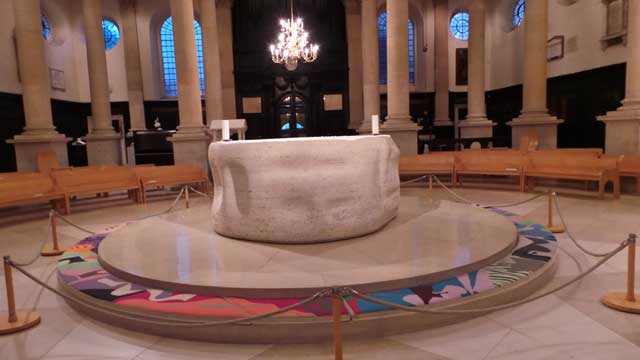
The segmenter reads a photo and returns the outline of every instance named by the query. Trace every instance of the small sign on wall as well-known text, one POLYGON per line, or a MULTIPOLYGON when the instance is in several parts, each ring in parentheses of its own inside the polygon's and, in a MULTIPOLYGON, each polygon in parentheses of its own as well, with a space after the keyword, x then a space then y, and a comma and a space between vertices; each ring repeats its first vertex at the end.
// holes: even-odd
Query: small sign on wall
POLYGON ((62 91, 66 91, 66 87, 65 80, 64 71, 52 68, 49 68, 50 84, 51 88, 57 90, 62 91))
POLYGON ((547 60, 550 61, 561 59, 564 57, 564 36, 560 35, 555 36, 548 40, 547 47, 547 60))
POLYGON ((261 97, 243 97, 242 100, 242 112, 245 114, 254 114, 261 113, 262 111, 262 106, 261 97))
POLYGON ((342 94, 325 94, 323 97, 324 107, 324 111, 339 111, 343 110, 343 105, 342 94))

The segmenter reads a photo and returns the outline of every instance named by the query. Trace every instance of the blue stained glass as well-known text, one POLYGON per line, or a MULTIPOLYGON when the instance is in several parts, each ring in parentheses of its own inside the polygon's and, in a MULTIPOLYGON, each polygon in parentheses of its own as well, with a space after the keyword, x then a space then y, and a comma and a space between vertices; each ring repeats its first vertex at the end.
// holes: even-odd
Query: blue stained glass
POLYGON ((116 46, 120 38, 120 32, 118 27, 115 22, 106 19, 102 21, 102 25, 105 47, 106 50, 110 50, 116 46))
POLYGON ((519 0, 515 3, 513 13, 513 17, 512 21, 514 26, 519 26, 522 22, 524 20, 525 12, 525 0, 519 0))
MULTIPOLYGON (((290 130, 290 123, 285 123, 281 128, 281 130, 290 130)), ((303 129, 305 128, 301 125, 302 124, 296 123, 296 129, 302 130, 303 129)))
MULTIPOLYGON (((379 49, 380 83, 383 84, 387 84, 387 13, 383 12, 378 17, 378 31, 379 49)), ((409 80, 411 84, 415 83, 415 27, 413 21, 409 18, 408 25, 408 47, 409 51, 408 55, 409 59, 409 80)))
POLYGON ((460 40, 467 41, 469 37, 469 14, 466 12, 458 12, 451 18, 450 27, 451 32, 455 38, 460 40))
POLYGON ((41 17, 42 30, 42 34, 45 40, 48 40, 50 37, 51 33, 51 29, 47 19, 43 14, 41 17))
MULTIPOLYGON (((163 64, 163 70, 165 86, 165 96, 174 97, 178 95, 177 75, 175 58, 173 32, 172 20, 170 16, 163 23, 160 30, 161 53, 163 64)), ((198 66, 201 94, 204 94, 205 90, 202 42, 202 30, 200 25, 197 20, 194 23, 196 43, 196 47, 198 66)))

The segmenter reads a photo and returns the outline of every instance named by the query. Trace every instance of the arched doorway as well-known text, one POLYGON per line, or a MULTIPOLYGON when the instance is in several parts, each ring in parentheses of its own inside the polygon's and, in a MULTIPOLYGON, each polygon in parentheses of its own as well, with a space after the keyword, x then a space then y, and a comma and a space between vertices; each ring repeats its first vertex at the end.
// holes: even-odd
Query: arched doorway
POLYGON ((295 92, 291 92, 282 96, 276 107, 277 113, 279 137, 283 138, 292 137, 302 137, 307 136, 307 118, 308 120, 307 111, 308 108, 305 99, 301 94, 295 92))

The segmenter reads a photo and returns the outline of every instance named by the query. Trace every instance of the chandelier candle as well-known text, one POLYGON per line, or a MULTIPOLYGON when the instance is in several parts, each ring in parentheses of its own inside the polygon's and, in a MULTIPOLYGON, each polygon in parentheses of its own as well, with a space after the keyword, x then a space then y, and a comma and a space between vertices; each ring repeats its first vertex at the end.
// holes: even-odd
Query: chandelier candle
POLYGON ((319 46, 315 44, 309 44, 309 35, 304 29, 304 25, 302 19, 298 17, 294 22, 293 9, 293 5, 291 1, 291 16, 289 20, 281 19, 280 22, 281 31, 278 37, 277 45, 270 45, 269 49, 274 63, 283 64, 287 70, 292 71, 296 69, 298 65, 298 61, 308 62, 312 62, 316 60, 319 46))

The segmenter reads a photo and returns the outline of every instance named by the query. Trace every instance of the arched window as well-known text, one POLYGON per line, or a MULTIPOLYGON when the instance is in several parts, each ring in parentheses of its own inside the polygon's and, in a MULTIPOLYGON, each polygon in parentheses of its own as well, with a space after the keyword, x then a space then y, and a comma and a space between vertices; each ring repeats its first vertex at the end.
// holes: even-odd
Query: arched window
POLYGON ((106 50, 110 50, 116 46, 120 38, 120 33, 119 29, 117 25, 114 21, 107 19, 102 19, 102 25, 105 47, 106 50))
POLYGON ((454 37, 460 40, 467 41, 469 37, 469 13, 465 12, 459 12, 452 16, 450 23, 450 30, 454 37))
POLYGON ((517 27, 521 24, 524 19, 525 13, 525 0, 517 0, 517 1, 514 5, 512 19, 513 25, 517 27))
MULTIPOLYGON (((387 42, 387 13, 383 12, 378 17, 378 28, 379 50, 380 80, 380 84, 387 84, 387 50, 386 46, 387 42)), ((413 22, 410 18, 408 21, 408 41, 409 73, 409 82, 414 85, 415 81, 415 27, 413 22)))
POLYGON ((45 40, 49 40, 50 36, 51 36, 51 28, 49 23, 45 15, 41 15, 42 33, 43 36, 45 40))
MULTIPOLYGON (((163 23, 160 30, 161 54, 163 66, 163 71, 165 87, 165 96, 174 97, 178 95, 178 91, 176 67, 174 45, 172 19, 169 17, 163 23)), ((198 20, 194 21, 198 67, 201 94, 204 94, 204 68, 203 61, 202 38, 202 31, 198 20)))

